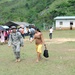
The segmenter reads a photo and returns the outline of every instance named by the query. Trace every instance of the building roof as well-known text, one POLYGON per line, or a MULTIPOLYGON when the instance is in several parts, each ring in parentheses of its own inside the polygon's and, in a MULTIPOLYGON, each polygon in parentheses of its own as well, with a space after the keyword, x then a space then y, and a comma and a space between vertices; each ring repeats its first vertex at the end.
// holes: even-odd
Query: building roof
POLYGON ((25 22, 18 22, 10 21, 18 25, 20 25, 29 26, 29 23, 25 22))
POLYGON ((75 16, 57 16, 59 17, 55 17, 54 20, 75 20, 75 16))
POLYGON ((20 22, 10 21, 4 24, 5 25, 6 25, 10 27, 11 26, 19 26, 20 25, 29 26, 30 24, 26 22, 20 22))

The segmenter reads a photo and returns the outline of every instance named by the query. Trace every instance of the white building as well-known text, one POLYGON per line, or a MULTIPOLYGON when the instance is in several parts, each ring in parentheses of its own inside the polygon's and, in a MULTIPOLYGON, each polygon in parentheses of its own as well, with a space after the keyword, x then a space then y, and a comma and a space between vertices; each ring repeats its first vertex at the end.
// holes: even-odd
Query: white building
POLYGON ((75 16, 59 16, 54 18, 55 22, 55 25, 56 29, 72 29, 70 30, 75 29, 75 16))

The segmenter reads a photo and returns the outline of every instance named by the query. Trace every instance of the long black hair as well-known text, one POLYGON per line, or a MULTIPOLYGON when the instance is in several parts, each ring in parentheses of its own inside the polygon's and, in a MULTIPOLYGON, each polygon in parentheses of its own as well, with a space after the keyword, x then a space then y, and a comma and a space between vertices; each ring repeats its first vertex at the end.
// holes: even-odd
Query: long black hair
POLYGON ((41 32, 39 28, 35 28, 36 31, 41 32))

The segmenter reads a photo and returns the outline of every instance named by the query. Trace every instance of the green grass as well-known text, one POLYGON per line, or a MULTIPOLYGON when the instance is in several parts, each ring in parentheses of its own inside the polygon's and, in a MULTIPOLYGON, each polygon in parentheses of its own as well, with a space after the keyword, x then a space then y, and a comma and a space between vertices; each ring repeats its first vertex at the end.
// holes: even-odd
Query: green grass
MULTIPOLYGON (((53 33, 53 38, 75 38, 75 30, 54 30, 53 33)), ((49 38, 49 32, 48 31, 44 31, 43 35, 45 38, 49 38)))
MULTIPOLYGON (((11 47, 8 47, 6 43, 6 45, 0 45, 0 75, 75 75, 75 42, 69 41, 70 42, 66 42, 59 44, 53 43, 47 44, 47 47, 49 51, 49 58, 47 59, 43 57, 43 54, 42 57, 43 59, 38 63, 35 62, 37 56, 36 55, 35 45, 33 41, 33 43, 28 42, 30 41, 26 41, 24 42, 25 44, 23 48, 21 48, 21 62, 17 63, 13 62, 15 61, 15 58, 11 47)), ((53 34, 53 38, 73 38, 75 37, 74 32, 75 32, 74 30, 72 31, 67 30, 69 31, 64 30, 66 31, 54 31, 53 34)), ((43 31, 44 38, 49 38, 48 35, 49 34, 46 30, 44 33, 43 31)), ((44 51, 44 46, 43 49, 44 51)))

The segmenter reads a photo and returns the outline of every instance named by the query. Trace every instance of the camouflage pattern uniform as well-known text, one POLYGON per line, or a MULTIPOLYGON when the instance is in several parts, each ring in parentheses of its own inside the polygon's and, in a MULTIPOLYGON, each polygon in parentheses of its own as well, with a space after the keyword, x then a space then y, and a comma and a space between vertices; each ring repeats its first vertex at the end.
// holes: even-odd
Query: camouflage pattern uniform
POLYGON ((21 33, 16 31, 15 33, 12 32, 9 37, 8 46, 12 45, 13 51, 17 60, 18 59, 20 58, 20 47, 23 46, 23 36, 22 38, 21 33))

